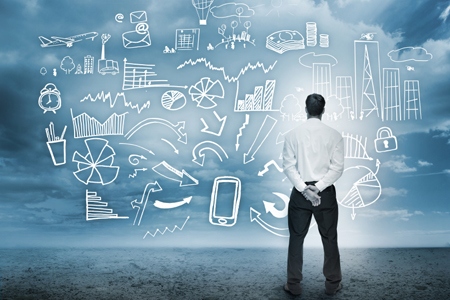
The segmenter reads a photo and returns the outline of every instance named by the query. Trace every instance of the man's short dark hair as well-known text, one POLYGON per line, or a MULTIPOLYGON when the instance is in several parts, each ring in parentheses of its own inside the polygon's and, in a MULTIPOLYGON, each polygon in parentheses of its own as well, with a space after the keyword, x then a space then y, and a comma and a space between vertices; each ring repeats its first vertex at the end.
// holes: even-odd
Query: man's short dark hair
POLYGON ((312 116, 317 116, 321 115, 324 110, 325 104, 325 100, 323 96, 319 94, 314 93, 309 95, 308 95, 305 102, 308 113, 312 116))

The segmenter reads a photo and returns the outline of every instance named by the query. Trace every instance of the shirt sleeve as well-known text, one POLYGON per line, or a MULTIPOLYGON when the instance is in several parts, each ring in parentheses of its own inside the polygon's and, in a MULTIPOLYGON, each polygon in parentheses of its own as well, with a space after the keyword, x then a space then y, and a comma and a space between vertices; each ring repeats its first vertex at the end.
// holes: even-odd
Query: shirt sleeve
POLYGON ((329 186, 335 183, 341 176, 344 170, 344 142, 342 136, 341 136, 338 142, 335 147, 331 157, 330 164, 328 171, 315 185, 320 191, 322 191, 329 186))
POLYGON ((288 136, 285 139, 283 150, 283 172, 298 191, 301 192, 307 187, 301 176, 297 168, 297 159, 295 149, 291 141, 288 136))

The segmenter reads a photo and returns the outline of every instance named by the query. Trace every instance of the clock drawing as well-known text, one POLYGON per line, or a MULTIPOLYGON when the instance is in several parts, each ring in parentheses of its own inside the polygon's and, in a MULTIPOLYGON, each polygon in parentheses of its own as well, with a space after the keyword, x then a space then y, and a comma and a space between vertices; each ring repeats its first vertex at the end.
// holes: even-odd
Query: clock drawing
POLYGON ((45 86, 40 92, 40 96, 38 100, 39 107, 46 113, 47 111, 51 111, 56 114, 56 110, 60 109, 61 107, 61 101, 60 92, 57 88, 53 83, 49 83, 45 85, 45 86))

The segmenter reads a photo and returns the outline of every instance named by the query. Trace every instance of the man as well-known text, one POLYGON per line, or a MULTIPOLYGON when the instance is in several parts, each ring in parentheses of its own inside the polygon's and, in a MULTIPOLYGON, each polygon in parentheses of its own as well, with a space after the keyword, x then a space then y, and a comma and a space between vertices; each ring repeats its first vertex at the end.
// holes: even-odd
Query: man
POLYGON ((341 281, 341 275, 340 258, 337 240, 338 206, 334 184, 343 173, 344 163, 344 146, 343 139, 340 133, 321 122, 325 107, 325 99, 320 94, 311 94, 306 99, 306 109, 307 119, 305 123, 292 130, 286 135, 283 150, 283 169, 285 174, 294 186, 291 193, 288 211, 288 222, 290 235, 287 268, 287 282, 283 288, 288 292, 295 295, 301 294, 301 288, 303 257, 303 243, 309 228, 312 215, 314 215, 321 237, 324 251, 323 273, 326 279, 325 284, 325 293, 333 295, 342 288, 341 281))

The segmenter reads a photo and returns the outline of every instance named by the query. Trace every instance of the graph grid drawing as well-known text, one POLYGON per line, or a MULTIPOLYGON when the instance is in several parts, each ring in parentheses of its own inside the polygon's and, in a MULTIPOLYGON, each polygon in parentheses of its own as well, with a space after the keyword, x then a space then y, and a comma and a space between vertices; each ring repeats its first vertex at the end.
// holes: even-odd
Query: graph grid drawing
MULTIPOLYGON (((245 112, 252 111, 271 111, 272 109, 273 102, 276 83, 276 80, 266 80, 265 86, 255 86, 253 94, 246 94, 244 100, 237 100, 237 107, 235 107, 235 111, 245 112)), ((239 85, 237 85, 237 90, 239 90, 239 85)))
POLYGON ((157 73, 153 70, 155 66, 154 64, 150 64, 128 63, 125 57, 124 62, 124 71, 123 84, 122 89, 125 90, 144 88, 161 87, 169 87, 168 80, 160 79, 156 79, 157 73))
POLYGON ((401 105, 400 82, 400 74, 398 68, 383 68, 383 101, 382 120, 392 120, 398 121, 402 119, 401 112, 401 105))
POLYGON ((331 94, 331 65, 328 63, 313 63, 313 88, 312 86, 313 91, 322 95, 327 99, 331 94))
POLYGON ((98 193, 86 190, 86 220, 88 221, 92 220, 109 219, 128 219, 128 216, 118 216, 118 214, 114 214, 112 209, 108 207, 108 202, 103 202, 101 197, 96 194, 98 193))
POLYGON ((413 118, 417 120, 418 119, 422 119, 421 103, 420 98, 420 86, 418 80, 404 80, 404 118, 409 120, 413 118))
POLYGON ((199 45, 200 29, 196 28, 197 29, 178 29, 176 30, 176 34, 175 49, 178 50, 192 50, 194 49, 199 50, 199 45))
POLYGON ((366 150, 367 148, 367 137, 364 137, 356 135, 342 133, 342 136, 344 140, 345 148, 345 158, 373 160, 373 158, 369 156, 366 150))
POLYGON ((72 109, 71 111, 74 133, 74 138, 84 138, 97 136, 114 135, 124 135, 124 126, 126 113, 119 115, 113 113, 104 123, 100 123, 98 120, 93 117, 90 117, 87 113, 83 113, 75 117, 73 116, 72 109))
POLYGON ((353 94, 352 76, 336 76, 336 96, 340 101, 349 119, 355 119, 355 104, 353 94))

